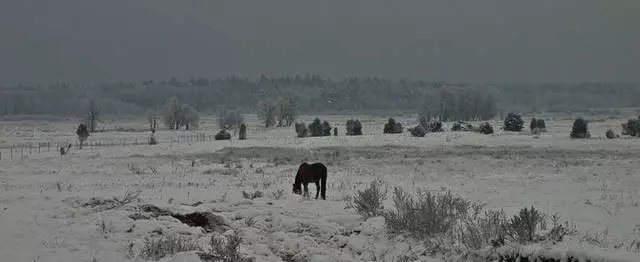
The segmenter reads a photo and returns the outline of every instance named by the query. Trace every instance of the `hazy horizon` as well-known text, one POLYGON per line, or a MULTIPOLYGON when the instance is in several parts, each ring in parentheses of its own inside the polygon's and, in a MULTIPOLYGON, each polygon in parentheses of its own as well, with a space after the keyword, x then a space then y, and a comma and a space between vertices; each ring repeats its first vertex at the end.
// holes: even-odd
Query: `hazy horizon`
POLYGON ((573 0, 510 1, 502 0, 468 1, 412 1, 394 2, 378 0, 271 1, 121 0, 102 1, 92 0, 5 0, 0 3, 0 84, 43 83, 64 80, 87 83, 155 79, 199 77, 246 76, 317 73, 326 77, 375 76, 387 78, 402 78, 456 82, 497 82, 588 81, 640 82, 640 35, 634 27, 640 23, 640 2, 631 0, 619 1, 573 0))

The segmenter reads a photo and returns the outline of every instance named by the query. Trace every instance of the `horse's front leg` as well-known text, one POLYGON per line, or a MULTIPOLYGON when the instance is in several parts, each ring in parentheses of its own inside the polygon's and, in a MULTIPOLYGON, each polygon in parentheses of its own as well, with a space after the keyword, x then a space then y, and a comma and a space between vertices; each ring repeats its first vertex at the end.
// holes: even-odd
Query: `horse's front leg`
POLYGON ((321 188, 320 190, 320 182, 318 181, 315 182, 316 188, 316 195, 315 199, 318 199, 320 192, 321 188))
POLYGON ((309 198, 309 193, 308 184, 304 184, 304 198, 308 198, 307 199, 309 198))

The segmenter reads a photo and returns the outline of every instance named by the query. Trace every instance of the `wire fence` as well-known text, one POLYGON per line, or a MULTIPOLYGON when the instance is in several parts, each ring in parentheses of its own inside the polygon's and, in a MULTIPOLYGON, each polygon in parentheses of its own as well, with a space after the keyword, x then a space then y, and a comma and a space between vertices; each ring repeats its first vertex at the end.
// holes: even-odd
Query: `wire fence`
MULTIPOLYGON (((80 144, 77 139, 73 140, 69 139, 67 140, 62 140, 42 142, 26 142, 15 144, 6 145, 0 148, 0 160, 12 160, 31 157, 37 154, 54 152, 59 153, 61 147, 66 150, 70 147, 76 149, 80 149, 80 144)), ((114 137, 112 138, 97 138, 99 139, 90 138, 82 143, 82 148, 94 148, 107 147, 126 146, 149 145, 149 137, 114 137)), ((190 134, 169 136, 169 138, 157 142, 168 143, 173 144, 203 142, 215 140, 215 135, 203 134, 190 134)))
MULTIPOLYGON (((77 138, 63 139, 65 140, 27 142, 5 145, 0 145, 0 160, 15 160, 34 157, 38 154, 47 153, 51 153, 60 154, 60 148, 66 148, 80 149, 80 145, 77 138)), ((286 135, 268 135, 269 129, 261 127, 253 127, 248 134, 257 134, 262 133, 260 136, 250 137, 246 140, 237 140, 237 132, 231 132, 232 138, 230 142, 235 145, 240 145, 253 142, 257 140, 266 145, 277 145, 289 143, 301 143, 304 141, 296 136, 295 132, 291 128, 291 133, 286 135)), ((83 148, 96 148, 109 147, 128 146, 149 145, 149 136, 137 135, 132 137, 111 137, 103 138, 89 137, 82 145, 83 148)), ((216 140, 214 133, 187 133, 189 134, 164 135, 156 136, 158 143, 167 144, 182 144, 207 142, 216 140)), ((374 137, 383 136, 382 131, 376 132, 366 132, 360 137, 372 136, 374 137)), ((341 133, 337 136, 333 136, 341 144, 347 143, 344 134, 341 133)), ((402 139, 417 139, 404 133, 402 139)))

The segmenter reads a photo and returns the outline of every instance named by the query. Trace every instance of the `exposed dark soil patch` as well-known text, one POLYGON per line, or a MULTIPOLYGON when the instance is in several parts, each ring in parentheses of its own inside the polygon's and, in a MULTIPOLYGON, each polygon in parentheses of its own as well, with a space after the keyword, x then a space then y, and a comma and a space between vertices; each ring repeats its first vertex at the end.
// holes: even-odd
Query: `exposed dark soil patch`
POLYGON ((153 205, 147 204, 142 204, 144 205, 140 205, 140 209, 144 212, 151 213, 153 217, 164 216, 169 216, 173 213, 172 212, 165 210, 159 208, 153 205))
POLYGON ((229 226, 225 224, 223 218, 217 215, 207 212, 193 212, 195 213, 181 214, 174 214, 171 216, 190 226, 195 227, 201 227, 207 232, 217 232, 221 233, 228 230, 229 226))
POLYGON ((166 216, 171 216, 192 227, 202 227, 207 233, 214 232, 222 233, 230 229, 221 216, 214 214, 210 212, 196 212, 183 214, 171 212, 157 207, 149 204, 140 205, 140 209, 145 212, 149 213, 151 217, 166 216))

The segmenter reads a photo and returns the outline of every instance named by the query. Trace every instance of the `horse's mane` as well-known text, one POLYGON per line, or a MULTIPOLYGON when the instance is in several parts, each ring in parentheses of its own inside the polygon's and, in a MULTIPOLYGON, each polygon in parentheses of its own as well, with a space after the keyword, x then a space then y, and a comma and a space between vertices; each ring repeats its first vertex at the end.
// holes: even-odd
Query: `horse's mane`
POLYGON ((296 174, 294 183, 297 184, 301 184, 302 182, 302 176, 301 171, 302 173, 302 167, 310 165, 306 162, 303 162, 299 167, 296 174))

